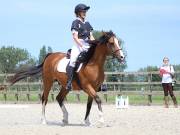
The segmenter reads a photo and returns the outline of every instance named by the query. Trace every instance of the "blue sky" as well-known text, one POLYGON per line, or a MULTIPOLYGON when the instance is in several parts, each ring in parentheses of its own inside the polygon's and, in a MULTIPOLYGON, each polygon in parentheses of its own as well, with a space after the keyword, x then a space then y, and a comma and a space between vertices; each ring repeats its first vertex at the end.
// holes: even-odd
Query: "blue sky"
POLYGON ((26 48, 34 57, 38 57, 40 48, 44 45, 52 47, 54 51, 65 51, 73 45, 70 29, 72 21, 75 19, 74 13, 74 6, 79 3, 84 3, 91 6, 91 8, 88 13, 88 19, 96 31, 97 30, 113 30, 116 35, 124 40, 125 44, 124 45, 128 54, 128 66, 127 71, 135 71, 142 67, 146 67, 147 65, 160 66, 162 62, 162 58, 165 56, 169 57, 172 64, 180 64, 180 2, 177 0, 153 0, 149 1, 145 0, 124 0, 112 0, 110 1, 94 0, 25 0, 0 0, 0 46, 5 45, 13 45, 16 47, 26 48))

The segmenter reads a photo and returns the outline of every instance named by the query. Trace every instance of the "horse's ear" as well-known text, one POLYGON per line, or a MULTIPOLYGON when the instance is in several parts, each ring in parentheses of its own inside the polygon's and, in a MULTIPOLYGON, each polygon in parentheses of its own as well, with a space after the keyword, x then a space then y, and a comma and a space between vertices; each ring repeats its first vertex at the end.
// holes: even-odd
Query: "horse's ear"
POLYGON ((114 35, 115 37, 115 35, 111 29, 109 32, 109 33, 112 37, 114 35))

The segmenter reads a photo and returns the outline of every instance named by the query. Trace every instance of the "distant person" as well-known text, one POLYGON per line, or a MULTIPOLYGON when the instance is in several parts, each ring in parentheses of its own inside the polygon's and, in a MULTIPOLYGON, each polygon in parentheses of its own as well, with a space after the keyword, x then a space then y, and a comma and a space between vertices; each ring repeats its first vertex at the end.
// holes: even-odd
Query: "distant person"
POLYGON ((107 91, 107 87, 106 84, 102 84, 101 87, 101 91, 105 91, 103 92, 107 91))
POLYGON ((169 93, 173 101, 174 105, 177 108, 178 107, 176 98, 173 92, 172 81, 173 83, 174 70, 173 66, 169 64, 169 59, 168 57, 164 57, 163 62, 163 64, 160 69, 160 75, 162 78, 162 86, 164 91, 164 95, 165 107, 168 108, 169 106, 168 101, 169 99, 168 100, 168 95, 169 93))

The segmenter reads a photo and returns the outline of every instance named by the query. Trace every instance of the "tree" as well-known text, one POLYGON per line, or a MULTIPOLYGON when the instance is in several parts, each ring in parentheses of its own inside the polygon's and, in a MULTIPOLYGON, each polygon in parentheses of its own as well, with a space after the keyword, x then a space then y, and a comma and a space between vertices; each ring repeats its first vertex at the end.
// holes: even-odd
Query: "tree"
POLYGON ((178 65, 173 65, 175 72, 178 71, 180 71, 180 64, 178 65))
MULTIPOLYGON (((179 71, 180 71, 180 64, 178 65, 173 65, 175 72, 175 73, 179 71)), ((175 78, 176 78, 177 81, 180 81, 180 74, 178 74, 180 73, 176 74, 175 78)))
POLYGON ((47 51, 48 53, 52 53, 53 51, 51 47, 49 45, 47 51))
POLYGON ((27 64, 31 58, 31 56, 27 50, 25 49, 16 48, 12 46, 9 46, 7 47, 4 46, 0 48, 0 68, 2 73, 13 73, 15 69, 16 69, 20 66, 19 65, 23 64, 27 64))
POLYGON ((47 49, 45 45, 43 45, 43 46, 40 50, 39 58, 38 62, 40 65, 43 61, 45 57, 48 53, 52 53, 53 51, 51 47, 49 45, 47 49))
POLYGON ((44 44, 43 46, 40 50, 39 58, 39 62, 37 63, 41 64, 43 61, 47 53, 46 50, 46 46, 44 44))

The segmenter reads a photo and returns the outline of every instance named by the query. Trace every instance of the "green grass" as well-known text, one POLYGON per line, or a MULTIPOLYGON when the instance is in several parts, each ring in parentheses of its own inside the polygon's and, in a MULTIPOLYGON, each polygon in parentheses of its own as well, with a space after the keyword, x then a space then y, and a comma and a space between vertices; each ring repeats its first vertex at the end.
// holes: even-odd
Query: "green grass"
MULTIPOLYGON (((39 103, 39 96, 37 92, 32 92, 34 93, 30 94, 30 98, 28 102, 27 97, 27 95, 23 93, 24 94, 19 94, 18 98, 18 102, 15 95, 16 94, 11 93, 7 93, 7 98, 6 102, 15 103, 19 103, 17 102, 24 103, 29 103, 27 102, 34 103, 39 103)), ((129 103, 132 105, 147 105, 148 103, 148 98, 147 96, 139 95, 129 95, 129 103)), ((81 94, 80 95, 80 102, 78 102, 76 94, 70 93, 71 94, 67 95, 67 102, 70 103, 86 103, 87 101, 87 95, 83 93, 81 94)), ((163 96, 152 96, 152 104, 156 104, 161 105, 163 104, 163 96)), ((107 100, 109 104, 114 104, 116 96, 110 95, 112 96, 107 96, 107 100)), ((53 101, 51 93, 49 95, 48 102, 54 102, 56 99, 56 95, 58 94, 54 94, 54 101, 53 101)), ((4 94, 2 93, 0 93, 0 102, 5 102, 4 98, 4 94)), ((107 103, 106 102, 103 95, 100 96, 103 102, 103 103, 107 103)), ((177 99, 180 104, 180 96, 178 96, 177 99)), ((170 102, 172 102, 171 98, 170 97, 170 102)))

